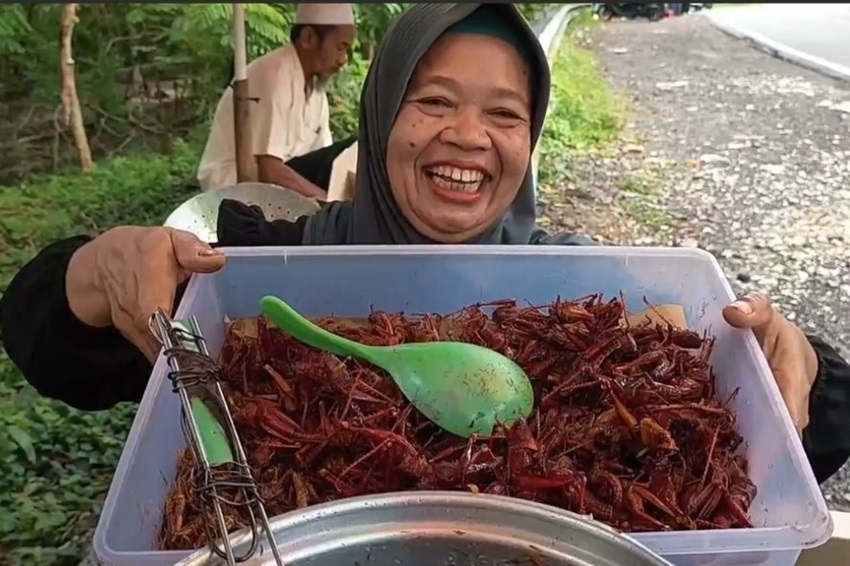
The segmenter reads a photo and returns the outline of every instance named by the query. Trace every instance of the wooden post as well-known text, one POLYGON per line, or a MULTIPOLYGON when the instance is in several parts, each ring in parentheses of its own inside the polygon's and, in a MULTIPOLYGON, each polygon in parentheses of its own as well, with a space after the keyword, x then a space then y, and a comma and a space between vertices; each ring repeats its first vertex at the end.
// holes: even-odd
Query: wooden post
POLYGON ((62 40, 60 52, 60 61, 62 77, 62 84, 61 97, 63 105, 65 125, 71 127, 76 148, 79 154, 80 164, 83 172, 88 174, 93 168, 93 162, 83 120, 82 113, 75 82, 75 71, 72 46, 74 27, 78 20, 77 15, 78 3, 65 4, 62 23, 62 40))
POLYGON ((236 155, 237 183, 246 182, 254 180, 256 167, 251 140, 250 119, 250 96, 247 77, 247 58, 244 5, 234 4, 233 8, 234 40, 234 73, 233 92, 234 140, 236 155))

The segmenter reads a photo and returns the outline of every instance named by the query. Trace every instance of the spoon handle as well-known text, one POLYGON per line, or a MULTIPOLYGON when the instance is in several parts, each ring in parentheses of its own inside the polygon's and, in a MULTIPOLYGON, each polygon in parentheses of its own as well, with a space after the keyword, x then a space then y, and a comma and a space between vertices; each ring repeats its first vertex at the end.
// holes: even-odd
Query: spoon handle
POLYGON ((277 326, 288 333, 301 342, 308 345, 337 355, 350 356, 372 361, 369 347, 349 340, 329 332, 316 325, 298 313, 285 302, 275 296, 265 296, 260 300, 262 312, 277 326))

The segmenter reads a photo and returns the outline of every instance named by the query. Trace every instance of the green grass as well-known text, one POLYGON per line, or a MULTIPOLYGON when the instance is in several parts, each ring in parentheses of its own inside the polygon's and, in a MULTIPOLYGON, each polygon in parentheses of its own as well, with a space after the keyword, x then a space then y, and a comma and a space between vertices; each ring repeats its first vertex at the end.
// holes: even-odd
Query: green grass
MULTIPOLYGON (((561 184, 572 180, 569 157, 589 152, 604 156, 613 151, 612 158, 617 155, 615 146, 609 146, 609 142, 622 138, 627 109, 626 103, 613 92, 604 77, 594 56, 577 43, 578 32, 598 24, 587 9, 574 24, 571 35, 563 40, 553 67, 550 111, 541 140, 539 170, 539 180, 542 192, 557 194, 561 184)), ((623 196, 622 205, 627 212, 645 225, 660 228, 672 225, 675 220, 661 208, 656 190, 659 181, 647 171, 624 178, 618 192, 623 196)))
MULTIPOLYGON (((539 182, 546 186, 560 181, 569 173, 563 170, 566 155, 570 152, 599 148, 619 136, 623 125, 624 105, 613 93, 602 74, 597 62, 592 54, 578 45, 575 38, 571 35, 564 38, 557 54, 552 71, 552 88, 550 98, 550 109, 540 144, 539 182)), ((586 29, 592 20, 579 20, 573 31, 586 29)))
POLYGON ((622 207, 634 218, 639 219, 644 226, 660 229, 669 228, 675 224, 675 219, 663 209, 657 189, 660 181, 649 172, 645 171, 641 173, 636 173, 626 177, 622 180, 619 187, 622 198, 622 207))
MULTIPOLYGON (((4 353, 0 353, 0 430, 5 431, 0 446, 0 564, 43 565, 76 565, 85 546, 89 544, 102 497, 108 488, 136 407, 126 406, 102 413, 83 413, 42 398, 26 383, 4 353)), ((196 147, 184 143, 176 143, 173 156, 143 155, 116 158, 99 163, 94 173, 86 177, 75 171, 54 175, 34 177, 15 187, 0 187, 0 289, 4 289, 16 270, 42 247, 55 239, 83 233, 95 234, 111 226, 128 223, 160 224, 172 209, 194 191, 186 185, 194 179, 199 153, 196 147)))

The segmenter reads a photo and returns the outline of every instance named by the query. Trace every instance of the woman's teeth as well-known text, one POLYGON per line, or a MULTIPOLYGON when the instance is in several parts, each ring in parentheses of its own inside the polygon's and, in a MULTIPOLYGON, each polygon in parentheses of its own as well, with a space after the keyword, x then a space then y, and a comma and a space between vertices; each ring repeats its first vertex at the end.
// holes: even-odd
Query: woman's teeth
POLYGON ((426 169, 426 172, 437 186, 443 189, 474 193, 479 189, 484 179, 484 173, 477 170, 463 169, 446 166, 439 166, 426 169))

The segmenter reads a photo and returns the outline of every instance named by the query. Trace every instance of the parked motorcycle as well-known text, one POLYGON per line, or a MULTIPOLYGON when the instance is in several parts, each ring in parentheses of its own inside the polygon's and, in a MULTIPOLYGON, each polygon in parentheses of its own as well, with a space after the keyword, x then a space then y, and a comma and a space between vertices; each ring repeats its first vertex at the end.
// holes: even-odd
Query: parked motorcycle
POLYGON ((634 19, 645 18, 651 21, 657 21, 663 18, 665 14, 665 3, 602 3, 594 5, 594 11, 602 20, 610 20, 614 18, 634 19))
POLYGON ((594 12, 603 20, 609 20, 615 18, 634 19, 645 18, 651 21, 657 21, 668 15, 678 16, 692 11, 698 11, 704 9, 711 9, 713 3, 598 3, 593 5, 594 12))

